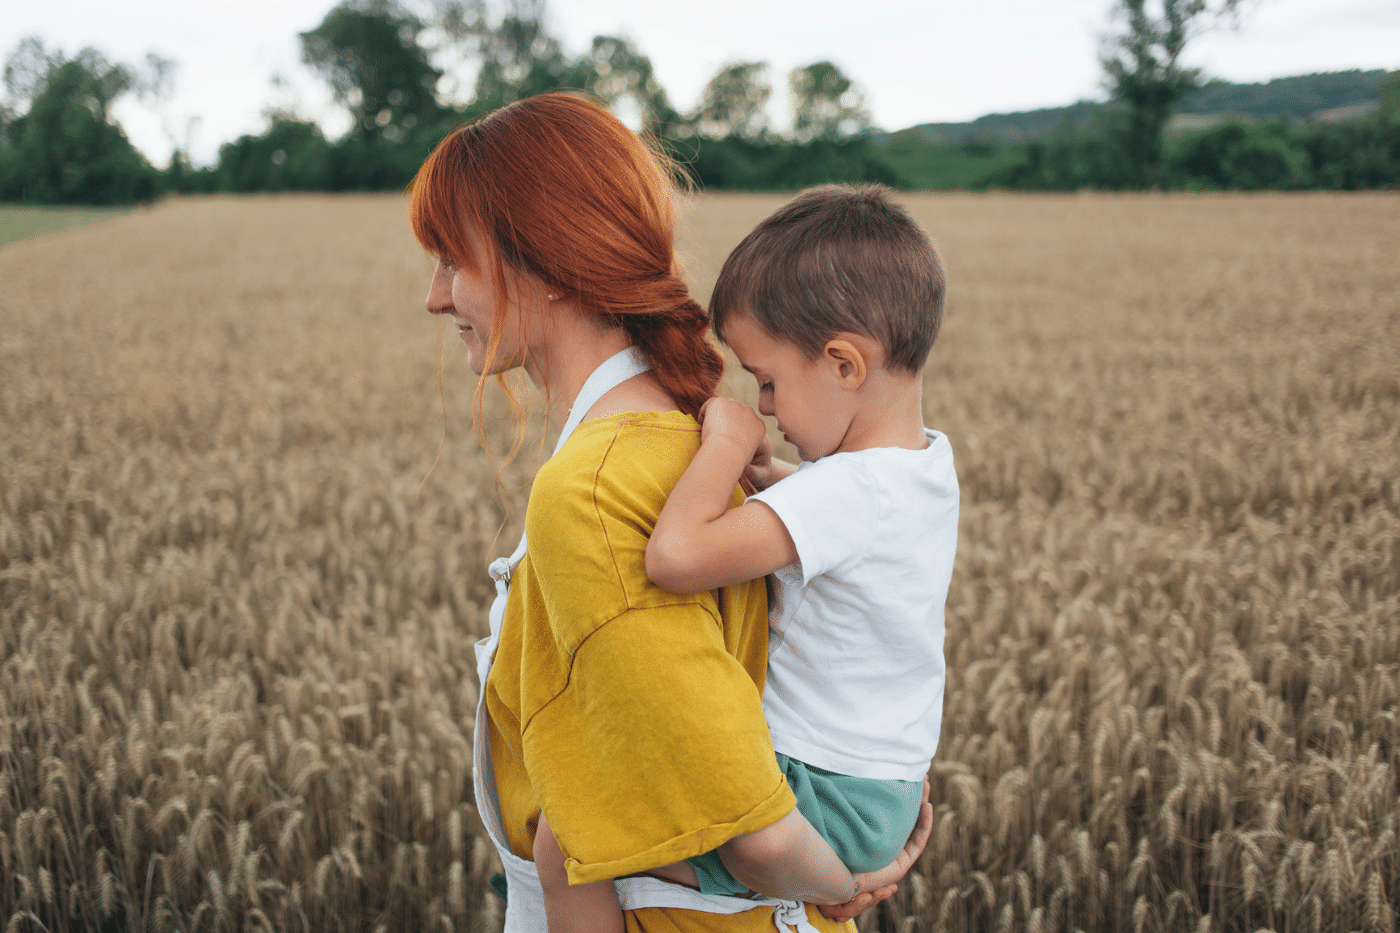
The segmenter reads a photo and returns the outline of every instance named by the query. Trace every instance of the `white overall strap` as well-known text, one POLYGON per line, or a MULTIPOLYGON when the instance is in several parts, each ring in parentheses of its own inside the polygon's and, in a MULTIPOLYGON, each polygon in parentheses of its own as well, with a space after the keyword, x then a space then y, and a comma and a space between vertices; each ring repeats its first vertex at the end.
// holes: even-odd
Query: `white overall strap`
POLYGON ((690 910, 723 915, 730 915, 765 907, 774 907, 773 922, 779 933, 789 933, 789 927, 801 933, 819 933, 808 918, 805 905, 797 901, 789 901, 760 896, 745 898, 703 894, 692 888, 653 877, 635 876, 616 879, 614 883, 622 909, 627 910, 646 908, 664 908, 690 910))
MULTIPOLYGON (((478 812, 490 838, 497 849, 507 876, 508 901, 505 922, 506 933, 546 933, 543 895, 533 862, 514 856, 507 843, 491 757, 485 698, 488 678, 505 611, 511 574, 526 554, 527 540, 524 534, 511 557, 495 559, 487 569, 495 582, 497 594, 489 613, 490 634, 475 644, 479 690, 474 733, 473 783, 478 812)), ((589 376, 575 399, 554 451, 558 452, 588 412, 603 395, 621 383, 650 368, 645 357, 637 348, 629 347, 608 359, 589 376)))

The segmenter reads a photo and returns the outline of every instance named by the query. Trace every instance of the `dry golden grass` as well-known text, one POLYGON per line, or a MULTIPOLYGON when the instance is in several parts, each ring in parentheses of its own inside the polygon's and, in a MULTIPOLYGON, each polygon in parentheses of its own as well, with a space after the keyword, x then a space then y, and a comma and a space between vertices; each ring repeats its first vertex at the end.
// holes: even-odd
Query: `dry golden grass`
MULTIPOLYGON (((927 422, 951 435, 965 492, 959 562, 950 599, 945 737, 933 770, 937 826, 929 852, 894 901, 861 919, 864 930, 1394 930, 1400 877, 1400 489, 1400 227, 1395 196, 1031 197, 911 195, 910 204, 942 244, 953 278, 949 317, 926 377, 927 422)), ((492 471, 470 435, 470 374, 449 345, 445 381, 448 429, 441 462, 419 489, 442 439, 433 326, 420 306, 429 267, 408 234, 400 197, 188 199, 0 250, 0 919, 17 929, 497 929, 500 915, 483 881, 493 869, 470 802, 471 643, 484 628, 486 558, 514 543, 492 491, 492 471)), ((685 247, 702 298, 725 252, 781 198, 699 198, 687 209, 685 247)), ((505 485, 526 483, 537 447, 533 439, 505 485)), ((499 450, 509 443, 497 398, 491 430, 499 450)))

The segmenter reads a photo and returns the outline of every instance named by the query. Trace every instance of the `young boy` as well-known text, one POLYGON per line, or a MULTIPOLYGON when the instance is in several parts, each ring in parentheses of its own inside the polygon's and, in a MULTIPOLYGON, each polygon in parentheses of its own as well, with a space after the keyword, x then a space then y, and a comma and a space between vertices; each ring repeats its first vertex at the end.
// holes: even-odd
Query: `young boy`
MULTIPOLYGON (((764 422, 746 405, 714 398, 703 408, 701 448, 666 502, 647 547, 646 563, 653 583, 680 593, 706 590, 772 573, 777 580, 764 708, 780 764, 805 816, 853 874, 883 868, 898 856, 919 814, 922 784, 938 741, 944 684, 943 613, 956 542, 959 492, 947 437, 923 427, 922 370, 941 323, 947 276, 928 234, 882 188, 829 186, 806 191, 761 223, 725 261, 710 304, 714 330, 759 383, 759 411, 772 416, 803 462, 796 466, 772 459, 764 422), (737 508, 727 509, 729 495, 742 476, 760 490, 737 508)), ((567 887, 557 844, 543 822, 536 844, 551 932, 623 930, 621 913, 610 883, 567 887)), ((743 895, 780 879, 788 854, 769 845, 758 858, 742 836, 658 874, 696 884, 703 893, 743 895)))

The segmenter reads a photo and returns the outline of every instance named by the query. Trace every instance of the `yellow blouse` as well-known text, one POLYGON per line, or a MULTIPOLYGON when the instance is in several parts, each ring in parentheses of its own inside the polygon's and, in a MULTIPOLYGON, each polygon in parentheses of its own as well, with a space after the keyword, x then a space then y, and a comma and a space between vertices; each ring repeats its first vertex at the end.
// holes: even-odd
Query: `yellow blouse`
MULTIPOLYGON (((761 705, 767 650, 766 591, 762 580, 684 597, 651 585, 643 565, 647 540, 666 497, 700 446, 697 422, 682 413, 633 412, 584 422, 560 451, 541 467, 525 515, 530 548, 514 573, 500 639, 486 691, 491 749, 509 846, 516 855, 531 860, 534 831, 542 808, 547 813, 574 883, 617 877, 672 863, 714 848, 732 837, 772 824, 796 804, 776 765, 761 705)), ((627 913, 629 931, 772 931, 771 911, 763 908, 725 917, 680 910, 646 909, 627 913)), ((808 908, 819 930, 852 930, 854 926, 830 923, 808 908)))

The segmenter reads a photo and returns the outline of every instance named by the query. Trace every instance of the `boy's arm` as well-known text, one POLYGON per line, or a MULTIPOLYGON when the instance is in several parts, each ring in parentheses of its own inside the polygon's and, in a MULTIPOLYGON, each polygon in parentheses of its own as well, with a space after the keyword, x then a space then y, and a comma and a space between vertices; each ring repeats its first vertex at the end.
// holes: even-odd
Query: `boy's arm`
POLYGON ((880 900, 888 898, 925 848, 933 827, 933 811, 929 802, 930 784, 925 778, 919 816, 903 850, 890 865, 877 871, 852 875, 826 841, 796 808, 766 828, 733 838, 718 849, 721 860, 736 880, 753 890, 770 896, 821 905, 830 919, 850 919, 880 900))
POLYGON ((827 842, 795 807, 783 818, 763 829, 736 837, 721 846, 718 851, 722 862, 737 881, 752 890, 778 898, 827 905, 847 903, 861 893, 857 880, 840 860, 827 842))
POLYGON ((702 439, 700 449, 672 491, 656 523, 647 548, 646 569, 653 583, 679 594, 704 591, 763 576, 797 560, 797 550, 785 526, 772 509, 759 502, 746 503, 734 509, 728 509, 729 498, 767 432, 761 419, 748 407, 726 399, 711 399, 702 409, 702 439))

